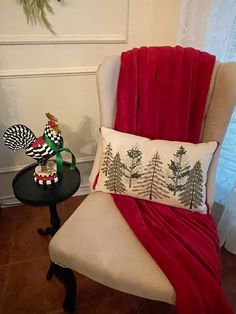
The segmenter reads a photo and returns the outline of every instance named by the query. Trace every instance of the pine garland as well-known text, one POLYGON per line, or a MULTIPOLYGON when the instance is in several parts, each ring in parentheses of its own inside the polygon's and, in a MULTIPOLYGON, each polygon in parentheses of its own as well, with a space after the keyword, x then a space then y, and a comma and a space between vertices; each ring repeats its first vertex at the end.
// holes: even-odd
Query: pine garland
POLYGON ((54 12, 51 6, 49 5, 48 0, 17 0, 18 3, 23 6, 23 10, 25 15, 26 15, 27 23, 31 23, 33 25, 38 23, 42 26, 46 27, 52 34, 56 34, 55 33, 50 23, 47 18, 47 13, 54 14, 54 12))

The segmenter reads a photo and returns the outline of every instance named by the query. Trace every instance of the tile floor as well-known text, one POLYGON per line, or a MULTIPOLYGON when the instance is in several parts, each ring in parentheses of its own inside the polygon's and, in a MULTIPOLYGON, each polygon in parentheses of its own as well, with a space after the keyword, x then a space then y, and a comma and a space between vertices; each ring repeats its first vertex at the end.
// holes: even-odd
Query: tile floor
MULTIPOLYGON (((61 307, 64 294, 64 289, 60 283, 54 278, 49 282, 44 279, 49 265, 48 248, 49 237, 40 236, 36 231, 38 227, 44 227, 48 226, 49 216, 48 208, 42 207, 16 206, 11 208, 3 208, 0 213, 0 230, 1 234, 0 241, 0 314, 60 314, 64 313, 61 307)), ((77 275, 77 280, 79 287, 79 295, 80 301, 76 312, 80 314, 171 314, 176 313, 174 307, 161 303, 143 299, 115 291, 92 281, 81 275, 77 275)), ((236 257, 223 249, 222 254, 223 276, 223 288, 236 313, 236 257)), ((58 207, 58 212, 63 223, 75 209, 83 199, 83 197, 76 197, 62 203, 58 207)))

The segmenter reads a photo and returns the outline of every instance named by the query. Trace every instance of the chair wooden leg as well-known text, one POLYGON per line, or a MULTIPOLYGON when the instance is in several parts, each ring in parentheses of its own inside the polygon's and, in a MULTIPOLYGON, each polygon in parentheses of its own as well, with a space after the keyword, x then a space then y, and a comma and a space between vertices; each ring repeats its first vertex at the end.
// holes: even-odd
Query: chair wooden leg
POLYGON ((63 302, 63 309, 68 313, 75 313, 76 293, 76 280, 74 275, 71 269, 62 267, 53 263, 52 262, 53 273, 57 278, 64 286, 66 290, 65 298, 63 302))

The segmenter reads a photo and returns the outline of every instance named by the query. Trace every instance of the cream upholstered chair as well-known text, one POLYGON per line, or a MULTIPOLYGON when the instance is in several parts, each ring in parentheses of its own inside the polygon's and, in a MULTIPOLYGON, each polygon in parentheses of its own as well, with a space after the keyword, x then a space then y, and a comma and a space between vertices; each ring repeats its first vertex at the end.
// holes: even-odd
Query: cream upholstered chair
MULTIPOLYGON (((55 275, 63 282, 67 290, 66 298, 64 302, 64 309, 73 313, 75 306, 75 289, 76 283, 71 270, 78 272, 98 282, 115 289, 144 298, 175 304, 175 292, 171 284, 162 271, 139 242, 116 207, 111 196, 102 192, 94 192, 89 195, 54 236, 50 242, 49 249, 55 275)), ((213 140, 221 142, 225 133, 236 99, 236 63, 216 63, 213 73, 208 96, 202 132, 202 142, 213 140)), ((97 74, 97 82, 100 108, 101 126, 113 127, 114 115, 116 103, 116 93, 120 64, 120 56, 106 57, 99 68, 97 74)), ((208 182, 208 198, 211 206, 213 202, 214 174, 219 153, 219 149, 211 165, 208 182)), ((92 184, 97 173, 101 157, 101 148, 99 144, 90 180, 92 184)))

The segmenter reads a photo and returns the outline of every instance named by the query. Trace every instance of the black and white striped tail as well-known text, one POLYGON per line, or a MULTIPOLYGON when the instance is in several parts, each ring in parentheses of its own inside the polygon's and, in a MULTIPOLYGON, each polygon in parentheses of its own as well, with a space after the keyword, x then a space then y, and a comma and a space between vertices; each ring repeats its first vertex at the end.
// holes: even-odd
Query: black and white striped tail
POLYGON ((34 134, 27 126, 19 124, 10 127, 6 130, 3 136, 6 147, 7 146, 14 151, 19 149, 26 148, 32 143, 36 140, 36 138, 34 134))

